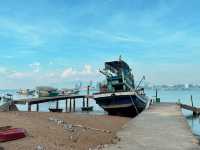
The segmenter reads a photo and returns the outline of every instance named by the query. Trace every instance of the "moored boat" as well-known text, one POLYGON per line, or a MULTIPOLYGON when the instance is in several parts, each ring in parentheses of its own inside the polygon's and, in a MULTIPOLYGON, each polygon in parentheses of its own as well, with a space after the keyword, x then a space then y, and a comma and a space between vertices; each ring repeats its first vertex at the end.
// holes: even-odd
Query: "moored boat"
POLYGON ((34 95, 35 94, 35 90, 27 89, 19 89, 21 90, 17 91, 18 94, 23 95, 34 95))
POLYGON ((46 86, 39 86, 41 87, 36 87, 37 93, 39 97, 49 97, 58 96, 59 95, 59 91, 55 88, 46 86))
POLYGON ((127 63, 125 62, 120 58, 120 59, 116 61, 107 62, 105 63, 105 67, 103 70, 99 71, 106 76, 106 83, 100 84, 100 92, 94 94, 94 98, 96 101, 96 103, 111 115, 115 115, 133 117, 140 113, 142 111, 143 111, 147 103, 148 99, 145 94, 143 88, 139 89, 138 87, 135 87, 134 78, 133 73, 132 75, 131 70, 127 63))
POLYGON ((79 89, 70 89, 64 88, 60 90, 60 95, 75 95, 79 94, 80 90, 79 92, 79 89))

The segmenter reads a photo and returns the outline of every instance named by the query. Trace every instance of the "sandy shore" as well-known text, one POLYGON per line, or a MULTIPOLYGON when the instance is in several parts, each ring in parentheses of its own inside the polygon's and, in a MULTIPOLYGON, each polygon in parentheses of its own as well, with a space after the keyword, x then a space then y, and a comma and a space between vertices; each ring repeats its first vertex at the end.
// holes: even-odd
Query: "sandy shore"
POLYGON ((109 144, 117 142, 116 133, 122 126, 130 120, 129 118, 109 116, 105 115, 100 116, 96 115, 77 114, 61 113, 27 112, 0 112, 0 126, 10 125, 14 127, 25 128, 27 132, 27 137, 22 139, 17 140, 3 143, 0 143, 0 146, 7 150, 35 150, 41 148, 48 150, 83 150, 94 149, 99 146, 103 144, 109 144))

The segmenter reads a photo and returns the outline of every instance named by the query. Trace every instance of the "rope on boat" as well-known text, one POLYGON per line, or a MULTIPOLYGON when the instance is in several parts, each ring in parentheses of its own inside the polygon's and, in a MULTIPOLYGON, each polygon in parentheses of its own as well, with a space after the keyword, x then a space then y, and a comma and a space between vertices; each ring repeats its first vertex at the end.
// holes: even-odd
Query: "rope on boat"
POLYGON ((132 103, 134 106, 137 114, 139 114, 139 112, 131 96, 130 94, 130 96, 132 103))
MULTIPOLYGON (((139 112, 131 96, 130 94, 130 96, 132 103, 134 106, 137 114, 139 114, 139 112)), ((126 79, 124 83, 129 87, 131 91, 136 93, 136 95, 137 95, 136 91, 128 84, 126 83, 126 79)))

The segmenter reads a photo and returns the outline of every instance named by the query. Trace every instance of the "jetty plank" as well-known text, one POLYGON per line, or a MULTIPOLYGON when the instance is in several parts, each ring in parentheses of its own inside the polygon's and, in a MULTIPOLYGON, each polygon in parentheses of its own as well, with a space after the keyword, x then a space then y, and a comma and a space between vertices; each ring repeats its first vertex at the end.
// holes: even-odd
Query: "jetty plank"
POLYGON ((64 100, 72 98, 71 99, 87 98, 93 98, 93 96, 91 95, 87 96, 89 95, 73 95, 75 96, 71 95, 73 96, 62 96, 48 97, 32 98, 22 99, 14 100, 14 103, 17 104, 24 104, 29 103, 30 105, 35 104, 48 102, 53 101, 64 100))
POLYGON ((137 117, 131 120, 128 124, 124 126, 123 130, 119 131, 118 137, 122 140, 115 145, 111 145, 104 149, 108 150, 116 150, 120 149, 127 150, 156 150, 199 150, 200 148, 198 144, 198 140, 194 136, 191 131, 183 115, 182 115, 180 106, 175 104, 165 103, 161 103, 159 104, 154 104, 147 110, 146 110, 137 117))

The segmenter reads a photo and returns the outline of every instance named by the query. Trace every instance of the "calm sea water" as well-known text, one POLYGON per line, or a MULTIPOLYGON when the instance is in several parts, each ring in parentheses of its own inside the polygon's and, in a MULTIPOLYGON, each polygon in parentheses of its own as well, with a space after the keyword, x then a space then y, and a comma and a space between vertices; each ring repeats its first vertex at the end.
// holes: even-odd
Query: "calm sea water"
MULTIPOLYGON (((191 94, 193 97, 193 102, 195 106, 199 106, 200 108, 200 90, 184 90, 186 91, 180 90, 175 90, 169 91, 163 90, 159 90, 158 93, 158 97, 160 97, 162 103, 163 102, 178 102, 178 99, 180 99, 182 103, 189 104, 191 104, 190 97, 191 94)), ((200 118, 198 117, 194 117, 192 116, 192 112, 184 110, 182 110, 182 112, 185 116, 191 128, 193 133, 199 137, 200 137, 200 118)), ((21 96, 16 93, 16 90, 0 90, 0 95, 2 95, 6 93, 9 93, 13 95, 14 99, 26 98, 25 96, 21 96)), ((44 103, 40 104, 40 111, 43 112, 47 112, 50 107, 55 107, 55 102, 50 102, 48 103, 44 103)), ((92 100, 88 103, 91 104, 89 105, 94 107, 94 112, 91 113, 100 114, 107 114, 94 102, 96 101, 92 100)), ((80 99, 80 100, 76 102, 76 108, 77 113, 80 113, 81 111, 82 103, 82 99, 80 99)), ((150 98, 155 96, 155 91, 153 90, 146 90, 146 93, 150 98)), ((19 110, 23 111, 27 111, 27 105, 18 105, 19 110)), ((63 109, 65 112, 65 101, 60 101, 59 103, 59 107, 63 109)), ((34 111, 36 110, 36 106, 33 105, 32 108, 33 112, 34 111)), ((87 92, 82 90, 80 94, 84 94, 87 92)))

